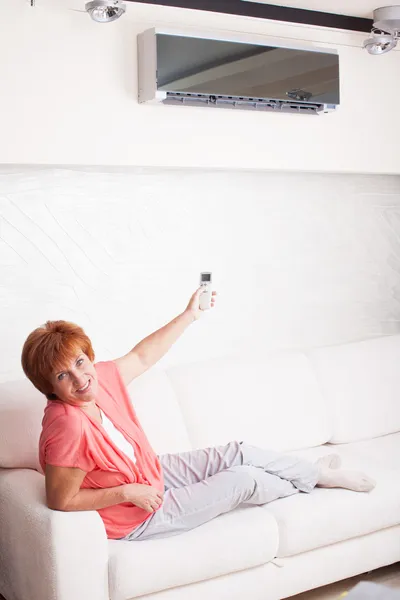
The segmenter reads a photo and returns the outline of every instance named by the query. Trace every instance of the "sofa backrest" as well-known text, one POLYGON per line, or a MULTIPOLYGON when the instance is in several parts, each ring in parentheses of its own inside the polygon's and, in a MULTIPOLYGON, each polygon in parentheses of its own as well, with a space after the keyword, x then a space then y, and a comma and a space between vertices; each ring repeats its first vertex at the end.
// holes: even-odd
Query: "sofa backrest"
MULTIPOLYGON (((143 427, 157 453, 184 451, 191 448, 225 443, 233 439, 244 440, 253 444, 284 451, 320 445, 326 442, 346 443, 400 431, 400 335, 315 350, 306 355, 295 352, 283 352, 256 358, 222 358, 162 370, 155 367, 131 383, 129 392, 143 427)), ((46 400, 26 379, 15 382, 0 383, 0 468, 31 468, 39 470, 38 443, 46 400)))
POLYGON ((327 348, 316 349, 307 355, 314 369, 323 394, 329 406, 330 416, 333 429, 331 443, 346 443, 380 436, 400 431, 400 335, 381 338, 327 348))
POLYGON ((37 391, 27 379, 12 382, 0 383, 0 468, 30 468, 40 470, 38 451, 38 445, 44 409, 46 405, 46 399, 41 393, 37 391))
POLYGON ((128 388, 130 396, 142 426, 150 442, 157 454, 179 452, 191 449, 191 445, 178 402, 169 380, 165 372, 157 367, 154 367, 133 381, 128 388))
POLYGON ((295 352, 285 352, 253 359, 233 358, 218 359, 166 369, 179 403, 192 446, 199 447, 222 444, 234 439, 277 450, 293 450, 326 443, 332 434, 328 419, 327 411, 312 369, 305 355, 295 352))

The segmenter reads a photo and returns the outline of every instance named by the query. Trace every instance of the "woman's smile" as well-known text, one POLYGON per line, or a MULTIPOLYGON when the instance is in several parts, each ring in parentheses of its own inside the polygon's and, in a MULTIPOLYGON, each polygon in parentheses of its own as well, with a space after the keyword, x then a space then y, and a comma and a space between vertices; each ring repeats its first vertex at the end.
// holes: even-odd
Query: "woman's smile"
POLYGON ((91 379, 89 378, 85 384, 81 387, 76 390, 76 393, 80 394, 84 394, 89 390, 91 383, 91 379))

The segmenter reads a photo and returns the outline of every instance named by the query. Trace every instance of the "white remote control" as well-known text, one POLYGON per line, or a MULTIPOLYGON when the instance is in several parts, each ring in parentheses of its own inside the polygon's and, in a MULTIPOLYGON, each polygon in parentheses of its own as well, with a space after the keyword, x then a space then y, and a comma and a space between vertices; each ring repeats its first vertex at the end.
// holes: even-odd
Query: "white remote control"
POLYGON ((200 275, 200 287, 202 287, 204 291, 201 292, 199 306, 201 310, 207 310, 211 308, 212 288, 211 290, 212 276, 211 272, 202 272, 200 275))

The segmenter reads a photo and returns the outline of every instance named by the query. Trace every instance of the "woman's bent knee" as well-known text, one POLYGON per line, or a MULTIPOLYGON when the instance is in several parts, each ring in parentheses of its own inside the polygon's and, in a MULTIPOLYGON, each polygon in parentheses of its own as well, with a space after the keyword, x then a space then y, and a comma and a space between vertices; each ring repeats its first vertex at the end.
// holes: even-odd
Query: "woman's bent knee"
POLYGON ((256 481, 254 476, 253 467, 248 466, 244 465, 232 467, 227 471, 233 474, 234 487, 240 495, 242 497, 241 502, 247 501, 254 493, 256 486, 256 481))

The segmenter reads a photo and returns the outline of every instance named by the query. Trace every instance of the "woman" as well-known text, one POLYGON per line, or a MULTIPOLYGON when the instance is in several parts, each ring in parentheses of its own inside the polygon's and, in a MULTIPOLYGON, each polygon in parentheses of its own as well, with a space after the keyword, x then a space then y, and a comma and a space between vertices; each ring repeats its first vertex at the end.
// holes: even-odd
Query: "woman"
MULTIPOLYGON (((94 364, 94 354, 90 340, 79 326, 63 321, 48 322, 31 333, 25 342, 22 354, 22 366, 28 378, 48 399, 43 420, 39 448, 40 460, 45 476, 47 504, 49 508, 64 511, 97 510, 102 517, 109 539, 140 540, 170 536, 192 529, 244 503, 259 505, 299 492, 311 492, 315 486, 345 488, 360 492, 370 491, 376 484, 362 473, 338 470, 338 456, 328 456, 314 464, 289 456, 284 456, 234 441, 223 446, 170 455, 156 456, 141 427, 129 398, 126 386, 159 360, 189 325, 200 317, 199 298, 202 291, 200 287, 193 295, 185 311, 165 326, 143 340, 126 355, 113 361, 94 364)), ((213 291, 212 306, 216 303, 213 291)))

